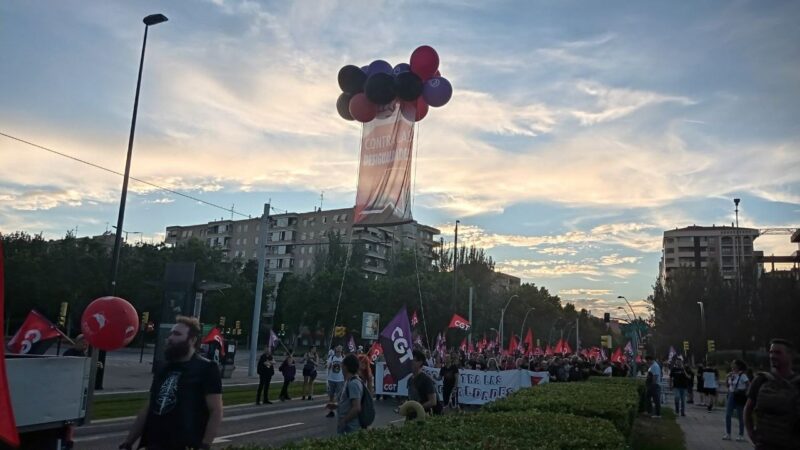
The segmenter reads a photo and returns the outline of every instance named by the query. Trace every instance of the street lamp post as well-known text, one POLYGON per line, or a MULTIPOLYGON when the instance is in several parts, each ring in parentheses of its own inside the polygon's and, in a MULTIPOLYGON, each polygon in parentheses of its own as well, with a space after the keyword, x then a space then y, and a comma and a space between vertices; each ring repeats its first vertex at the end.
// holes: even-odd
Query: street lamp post
POLYGON ((508 300, 505 306, 501 310, 501 314, 499 327, 499 331, 500 345, 502 349, 504 338, 504 315, 507 308, 512 300, 518 296, 517 294, 513 294, 508 300))
POLYGON ((528 316, 530 312, 534 311, 536 308, 534 307, 532 307, 527 310, 522 323, 520 334, 519 335, 521 340, 522 338, 525 324, 528 316))

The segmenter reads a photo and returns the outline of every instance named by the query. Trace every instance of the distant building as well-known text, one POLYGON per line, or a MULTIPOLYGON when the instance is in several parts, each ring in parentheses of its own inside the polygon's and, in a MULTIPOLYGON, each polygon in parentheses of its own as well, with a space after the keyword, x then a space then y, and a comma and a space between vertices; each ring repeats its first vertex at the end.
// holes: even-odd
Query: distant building
POLYGON ((513 291, 519 288, 521 284, 521 279, 518 277, 500 272, 494 271, 494 278, 492 284, 492 290, 497 293, 513 291))
MULTIPOLYGON (((353 216, 353 207, 326 211, 320 210, 301 213, 290 213, 271 215, 266 245, 267 281, 272 286, 277 286, 286 273, 308 273, 314 270, 315 255, 327 248, 329 232, 339 237, 343 243, 349 242, 353 216)), ((395 226, 369 227, 356 226, 352 231, 353 245, 364 245, 366 253, 363 268, 364 277, 377 277, 386 274, 392 253, 406 248, 413 249, 416 244, 418 254, 425 260, 425 270, 432 264, 435 255, 434 248, 440 245, 433 238, 441 232, 433 227, 414 222, 395 226)), ((261 218, 211 221, 205 224, 167 227, 165 242, 169 245, 183 245, 193 238, 199 239, 210 247, 219 248, 228 259, 257 259, 259 245, 261 218)))
POLYGON ((677 268, 686 267, 704 270, 714 266, 726 280, 735 280, 741 268, 751 266, 758 263, 753 247, 753 242, 759 235, 759 230, 750 228, 723 226, 694 226, 687 227, 664 232, 660 270, 660 279, 663 283, 668 279, 671 271, 677 268))

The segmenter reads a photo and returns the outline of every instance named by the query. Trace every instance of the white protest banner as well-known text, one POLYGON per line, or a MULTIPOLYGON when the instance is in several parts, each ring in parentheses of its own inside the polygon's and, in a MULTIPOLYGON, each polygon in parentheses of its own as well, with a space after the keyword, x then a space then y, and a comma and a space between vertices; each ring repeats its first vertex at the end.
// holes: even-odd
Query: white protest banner
MULTIPOLYGON (((520 389, 549 382, 549 372, 535 372, 521 369, 501 371, 486 371, 461 369, 459 373, 458 394, 459 403, 463 404, 480 405, 502 398, 520 389)), ((407 383, 410 375, 398 381, 391 375, 384 362, 377 362, 376 367, 376 394, 381 395, 408 396, 407 383)), ((423 367, 423 371, 434 380, 439 400, 443 400, 443 381, 439 374, 439 369, 428 367, 423 367)))

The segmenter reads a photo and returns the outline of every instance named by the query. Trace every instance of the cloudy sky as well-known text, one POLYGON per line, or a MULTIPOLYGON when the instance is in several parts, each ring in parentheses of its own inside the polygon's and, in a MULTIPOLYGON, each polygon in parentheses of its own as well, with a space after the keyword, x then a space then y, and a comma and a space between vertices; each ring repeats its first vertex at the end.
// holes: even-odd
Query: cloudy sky
MULTIPOLYGON (((170 21, 150 29, 131 175, 247 214, 258 215, 267 199, 280 210, 306 211, 317 205, 324 190, 324 209, 353 206, 360 128, 339 118, 335 110, 337 69, 346 64, 365 65, 375 59, 406 63, 413 48, 427 43, 439 51, 442 73, 455 87, 450 104, 431 111, 418 128, 413 213, 420 222, 439 227, 450 242, 455 219, 461 219, 460 241, 488 248, 500 268, 597 312, 615 307, 617 294, 636 301, 647 297, 656 278, 663 230, 695 224, 731 224, 734 197, 741 197, 740 225, 760 228, 798 226, 800 210, 800 2, 661 2, 401 1, 238 1, 10 1, 0 2, 0 132, 121 172, 124 164, 145 15, 162 12, 170 21)), ((99 234, 115 223, 122 178, 0 135, 0 232, 23 230, 55 238, 76 227, 79 236, 99 234)), ((166 225, 205 223, 231 214, 133 181, 124 226, 150 240, 162 240, 166 225)), ((795 251, 787 236, 763 236, 755 248, 778 254, 795 251)))

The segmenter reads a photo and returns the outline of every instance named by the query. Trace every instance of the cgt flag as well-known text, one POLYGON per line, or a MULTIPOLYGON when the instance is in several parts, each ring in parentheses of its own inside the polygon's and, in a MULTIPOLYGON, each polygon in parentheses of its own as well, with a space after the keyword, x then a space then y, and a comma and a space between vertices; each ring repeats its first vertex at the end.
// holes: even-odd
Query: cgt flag
POLYGON ((368 355, 370 359, 373 363, 375 363, 380 355, 383 354, 383 350, 380 343, 378 342, 374 342, 369 350, 368 355))
POLYGON ((469 331, 471 326, 470 322, 457 314, 454 314, 451 320, 448 328, 456 328, 460 329, 464 331, 469 331))
POLYGON ((22 326, 7 344, 7 348, 10 353, 23 354, 40 354, 44 352, 49 345, 43 345, 49 340, 62 336, 66 337, 55 325, 37 311, 31 309, 22 326))
POLYGON ((207 344, 214 343, 218 344, 220 349, 220 356, 225 357, 225 344, 224 339, 219 329, 215 327, 206 335, 202 341, 203 344, 207 344))
MULTIPOLYGON (((0 442, 5 442, 13 447, 18 447, 20 442, 12 406, 5 365, 5 351, 4 346, 0 346, 0 442)), ((0 240, 0 324, 4 323, 4 268, 2 240, 0 240)))
POLYGON ((410 341, 412 337, 408 315, 405 305, 381 332, 379 340, 384 352, 386 363, 392 376, 397 380, 401 380, 412 372, 412 346, 410 341))
POLYGON ((376 118, 363 126, 359 172, 355 210, 354 225, 383 225, 407 223, 413 221, 411 210, 410 189, 415 110, 412 107, 409 115, 408 107, 403 108, 404 103, 399 101, 380 107, 376 118))

